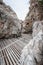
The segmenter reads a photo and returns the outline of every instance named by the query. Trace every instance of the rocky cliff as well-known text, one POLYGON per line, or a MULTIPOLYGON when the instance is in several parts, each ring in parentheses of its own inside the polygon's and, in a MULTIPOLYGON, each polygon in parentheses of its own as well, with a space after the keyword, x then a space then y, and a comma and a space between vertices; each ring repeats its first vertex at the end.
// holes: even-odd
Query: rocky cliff
POLYGON ((16 14, 11 8, 12 7, 10 7, 3 2, 3 0, 0 0, 0 38, 4 38, 5 37, 6 38, 14 36, 15 37, 16 36, 20 36, 21 34, 20 30, 21 30, 20 20, 18 18, 16 14))
POLYGON ((21 60, 21 65, 43 65, 43 21, 38 21, 34 23, 33 28, 33 39, 31 39, 29 43, 26 45, 22 51, 21 57, 20 62, 21 60))
MULTIPOLYGON (((21 65, 43 65, 43 3, 41 6, 38 1, 39 0, 30 0, 30 8, 29 12, 26 17, 25 21, 24 28, 26 32, 31 31, 31 28, 33 29, 32 32, 33 31, 32 35, 33 37, 30 41, 24 48, 21 53, 22 53, 21 56, 20 61, 21 65), (31 25, 30 23, 31 20, 31 25), (27 29, 26 30, 26 28, 27 28, 27 29)), ((40 1, 41 1, 42 0, 40 0, 40 1)))
MULTIPOLYGON (((29 32, 29 31, 32 31, 32 26, 34 22, 37 21, 43 20, 43 4, 41 5, 39 3, 38 0, 30 0, 30 7, 29 7, 29 12, 27 14, 26 18, 25 18, 25 21, 24 21, 25 23, 24 23, 24 27, 23 28, 25 29, 25 32, 29 32)), ((39 1, 40 1, 40 0, 39 1)))

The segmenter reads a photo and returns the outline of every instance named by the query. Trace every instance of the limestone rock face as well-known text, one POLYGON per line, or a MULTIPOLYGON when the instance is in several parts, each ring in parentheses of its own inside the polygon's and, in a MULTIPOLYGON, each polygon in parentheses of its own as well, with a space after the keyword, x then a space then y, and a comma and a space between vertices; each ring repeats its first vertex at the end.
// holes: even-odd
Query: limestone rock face
POLYGON ((3 3, 3 0, 0 0, 0 3, 3 3))
POLYGON ((33 25, 33 33, 32 34, 34 38, 40 31, 41 30, 43 29, 43 21, 35 21, 35 23, 33 25))
MULTIPOLYGON (((0 4, 0 38, 4 37, 7 38, 12 36, 16 36, 14 35, 19 36, 20 36, 21 32, 20 31, 21 28, 20 21, 17 16, 15 12, 8 6, 4 3, 2 4, 0 4)), ((1 3, 2 0, 0 0, 1 3)))
POLYGON ((23 32, 26 33, 32 32, 32 21, 30 20, 25 20, 25 22, 23 24, 23 30, 24 28, 23 32))
MULTIPOLYGON (((37 33, 35 37, 32 38, 34 39, 31 39, 29 43, 27 45, 27 47, 26 45, 22 51, 21 58, 20 59, 21 65, 43 65, 43 32, 42 28, 43 30, 43 26, 40 31, 38 30, 36 31, 38 31, 38 35, 37 33)), ((38 27, 39 26, 38 29, 41 28, 39 27, 43 25, 42 23, 41 25, 38 23, 36 24, 39 24, 38 27)), ((37 26, 34 27, 38 28, 37 27, 37 26)), ((41 21, 40 20, 40 22, 41 22, 41 21)))
POLYGON ((42 21, 43 20, 43 4, 42 5, 39 5, 38 0, 30 0, 30 7, 29 7, 29 12, 27 14, 26 18, 25 18, 25 27, 24 26, 26 32, 28 32, 32 30, 32 26, 33 26, 33 24, 35 21, 40 21, 41 20, 42 21), (30 24, 30 21, 31 21, 31 24, 30 24), (28 22, 26 23, 26 22, 28 22), (29 23, 27 24, 27 23, 29 23), (27 30, 29 30, 27 31, 27 30))

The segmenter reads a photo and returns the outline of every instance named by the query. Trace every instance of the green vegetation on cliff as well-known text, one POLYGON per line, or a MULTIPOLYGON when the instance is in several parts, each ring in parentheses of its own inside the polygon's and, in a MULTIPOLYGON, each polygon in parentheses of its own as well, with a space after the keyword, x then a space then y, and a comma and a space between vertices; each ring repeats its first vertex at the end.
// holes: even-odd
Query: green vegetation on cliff
POLYGON ((39 4, 43 5, 43 0, 38 0, 39 4))

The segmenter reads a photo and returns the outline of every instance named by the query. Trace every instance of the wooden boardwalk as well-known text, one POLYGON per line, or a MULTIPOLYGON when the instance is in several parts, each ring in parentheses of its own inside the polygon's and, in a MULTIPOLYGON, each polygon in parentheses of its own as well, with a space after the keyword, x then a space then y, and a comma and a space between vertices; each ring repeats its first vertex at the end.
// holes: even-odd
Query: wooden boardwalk
POLYGON ((20 60, 21 52, 25 45, 28 44, 29 40, 31 39, 31 35, 23 35, 21 38, 15 39, 14 38, 10 39, 0 39, 0 65, 20 65, 20 60))

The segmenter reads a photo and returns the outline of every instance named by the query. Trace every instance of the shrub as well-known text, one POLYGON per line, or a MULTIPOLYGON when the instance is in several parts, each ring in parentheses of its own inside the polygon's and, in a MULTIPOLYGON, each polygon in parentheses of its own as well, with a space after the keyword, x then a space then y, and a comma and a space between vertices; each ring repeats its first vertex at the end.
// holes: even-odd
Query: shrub
POLYGON ((42 5, 43 5, 43 0, 38 0, 39 4, 42 5))

